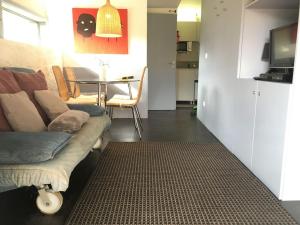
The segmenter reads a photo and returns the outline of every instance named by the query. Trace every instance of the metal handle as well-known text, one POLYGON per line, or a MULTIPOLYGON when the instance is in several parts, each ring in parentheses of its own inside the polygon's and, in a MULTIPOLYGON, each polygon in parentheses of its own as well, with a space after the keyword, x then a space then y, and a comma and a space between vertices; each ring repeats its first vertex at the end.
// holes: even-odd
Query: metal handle
POLYGON ((252 94, 254 95, 258 94, 256 95, 261 96, 261 92, 259 91, 252 91, 252 94))

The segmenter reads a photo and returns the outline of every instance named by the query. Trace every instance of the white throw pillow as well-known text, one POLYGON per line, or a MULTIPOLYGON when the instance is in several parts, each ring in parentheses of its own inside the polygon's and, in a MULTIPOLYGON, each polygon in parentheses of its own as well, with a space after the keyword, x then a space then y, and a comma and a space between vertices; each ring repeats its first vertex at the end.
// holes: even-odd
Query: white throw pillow
POLYGON ((51 91, 47 90, 41 90, 39 91, 34 91, 34 94, 35 98, 39 104, 43 109, 51 121, 52 121, 60 115, 69 110, 69 109, 67 105, 61 98, 51 91))
POLYGON ((22 91, 15 94, 0 94, 1 105, 5 115, 10 125, 14 131, 23 132, 38 132, 45 131, 46 127, 44 122, 36 108, 25 92, 22 91))
POLYGON ((68 110, 59 116, 48 125, 48 131, 58 131, 72 133, 76 132, 76 131, 80 130, 84 123, 86 123, 90 117, 88 113, 82 111, 74 110, 68 110))

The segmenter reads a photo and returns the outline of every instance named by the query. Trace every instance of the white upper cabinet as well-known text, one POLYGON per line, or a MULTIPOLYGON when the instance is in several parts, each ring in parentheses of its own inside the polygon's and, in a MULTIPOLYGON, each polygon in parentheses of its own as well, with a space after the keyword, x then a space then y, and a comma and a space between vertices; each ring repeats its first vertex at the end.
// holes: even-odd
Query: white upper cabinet
POLYGON ((178 22, 177 25, 177 29, 179 32, 180 37, 180 41, 199 41, 200 39, 200 22, 178 22))

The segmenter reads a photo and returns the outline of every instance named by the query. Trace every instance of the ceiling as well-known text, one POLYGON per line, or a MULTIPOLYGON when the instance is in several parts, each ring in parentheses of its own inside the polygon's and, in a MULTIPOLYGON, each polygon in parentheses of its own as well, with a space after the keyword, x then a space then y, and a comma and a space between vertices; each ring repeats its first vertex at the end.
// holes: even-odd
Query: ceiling
POLYGON ((148 8, 177 8, 180 2, 180 0, 148 0, 148 8))
POLYGON ((248 8, 263 8, 280 9, 299 9, 299 0, 259 0, 251 6, 248 8))

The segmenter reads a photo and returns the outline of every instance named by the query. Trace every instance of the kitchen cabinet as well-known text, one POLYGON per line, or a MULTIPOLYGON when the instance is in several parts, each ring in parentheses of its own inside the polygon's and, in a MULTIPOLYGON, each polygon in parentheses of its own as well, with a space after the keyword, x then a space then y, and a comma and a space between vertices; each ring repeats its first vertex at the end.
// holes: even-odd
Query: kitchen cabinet
POLYGON ((190 102, 194 101, 194 80, 197 80, 198 78, 198 69, 177 69, 176 76, 177 74, 176 84, 177 96, 176 100, 179 101, 190 101, 190 102))
POLYGON ((197 41, 197 43, 200 39, 200 22, 178 22, 177 25, 177 29, 179 32, 180 37, 180 41, 197 41))
POLYGON ((257 81, 257 89, 254 93, 256 98, 256 111, 254 129, 253 149, 252 166, 252 171, 279 199, 281 187, 281 179, 283 159, 284 144, 286 128, 288 103, 290 86, 289 84, 257 81))

